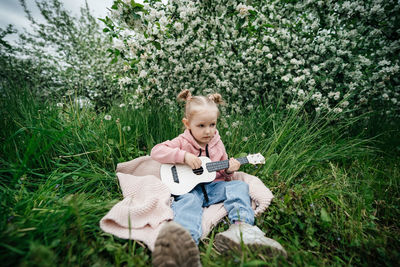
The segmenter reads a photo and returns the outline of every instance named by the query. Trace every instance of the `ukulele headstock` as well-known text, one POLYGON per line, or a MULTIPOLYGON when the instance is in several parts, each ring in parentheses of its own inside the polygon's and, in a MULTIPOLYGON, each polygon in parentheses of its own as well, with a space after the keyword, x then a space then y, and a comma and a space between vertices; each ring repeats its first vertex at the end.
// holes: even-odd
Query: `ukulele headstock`
POLYGON ((255 154, 252 154, 247 156, 247 158, 250 164, 256 165, 257 164, 265 164, 265 160, 264 156, 263 156, 259 153, 255 154))

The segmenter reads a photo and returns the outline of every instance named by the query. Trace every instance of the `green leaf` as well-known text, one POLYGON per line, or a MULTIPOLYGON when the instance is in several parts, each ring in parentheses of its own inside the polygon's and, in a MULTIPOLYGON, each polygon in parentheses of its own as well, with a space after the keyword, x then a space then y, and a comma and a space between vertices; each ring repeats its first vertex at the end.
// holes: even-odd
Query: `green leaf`
POLYGON ((267 23, 263 24, 264 27, 269 28, 274 28, 275 26, 271 24, 267 23))
POLYGON ((133 11, 131 12, 134 19, 138 20, 142 17, 140 15, 135 13, 135 11, 133 11))
POLYGON ((161 44, 159 42, 153 41, 153 45, 159 50, 161 49, 161 44))
POLYGON ((325 208, 321 208, 321 220, 325 222, 330 223, 332 222, 332 220, 329 215, 325 208))
POLYGON ((131 0, 131 6, 135 8, 137 7, 141 8, 145 7, 141 4, 139 3, 137 3, 133 0, 131 0))
POLYGON ((319 246, 319 243, 315 240, 311 240, 310 239, 309 244, 311 247, 315 247, 319 246))
POLYGON ((252 15, 257 15, 257 12, 254 10, 249 10, 249 13, 252 15))
POLYGON ((292 198, 290 195, 291 194, 285 194, 284 198, 284 202, 285 204, 289 203, 292 198))
POLYGON ((264 266, 269 265, 269 263, 261 260, 252 260, 252 261, 244 263, 242 266, 244 267, 259 266, 264 266))
POLYGON ((116 10, 118 9, 118 5, 119 4, 115 3, 111 6, 111 9, 116 10))
POLYGON ((117 56, 113 58, 110 62, 111 64, 115 64, 118 60, 118 57, 117 56))

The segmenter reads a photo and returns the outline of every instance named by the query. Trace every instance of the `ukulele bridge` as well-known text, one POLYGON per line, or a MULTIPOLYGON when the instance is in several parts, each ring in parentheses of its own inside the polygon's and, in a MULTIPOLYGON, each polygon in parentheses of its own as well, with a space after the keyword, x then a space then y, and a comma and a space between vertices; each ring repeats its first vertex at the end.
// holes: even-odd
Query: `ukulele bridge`
POLYGON ((177 183, 179 183, 179 180, 176 168, 176 166, 172 166, 171 169, 172 174, 174 182, 177 183))

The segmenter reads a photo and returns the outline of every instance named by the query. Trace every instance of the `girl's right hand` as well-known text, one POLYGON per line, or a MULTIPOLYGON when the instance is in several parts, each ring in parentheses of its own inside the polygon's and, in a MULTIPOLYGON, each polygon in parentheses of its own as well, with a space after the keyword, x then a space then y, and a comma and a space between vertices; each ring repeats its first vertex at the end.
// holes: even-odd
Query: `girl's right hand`
POLYGON ((202 162, 199 157, 198 157, 191 153, 187 152, 186 151, 184 158, 184 162, 193 169, 197 169, 201 167, 202 163, 202 162))

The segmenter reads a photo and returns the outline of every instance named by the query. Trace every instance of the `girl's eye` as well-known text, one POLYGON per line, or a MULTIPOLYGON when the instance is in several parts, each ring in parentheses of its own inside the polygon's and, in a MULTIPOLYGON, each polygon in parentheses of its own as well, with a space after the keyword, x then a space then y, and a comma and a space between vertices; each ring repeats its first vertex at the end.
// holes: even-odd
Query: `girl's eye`
POLYGON ((202 124, 200 124, 199 127, 201 127, 201 128, 205 126, 202 124))
POLYGON ((214 123, 213 123, 209 126, 214 127, 217 125, 214 123))

